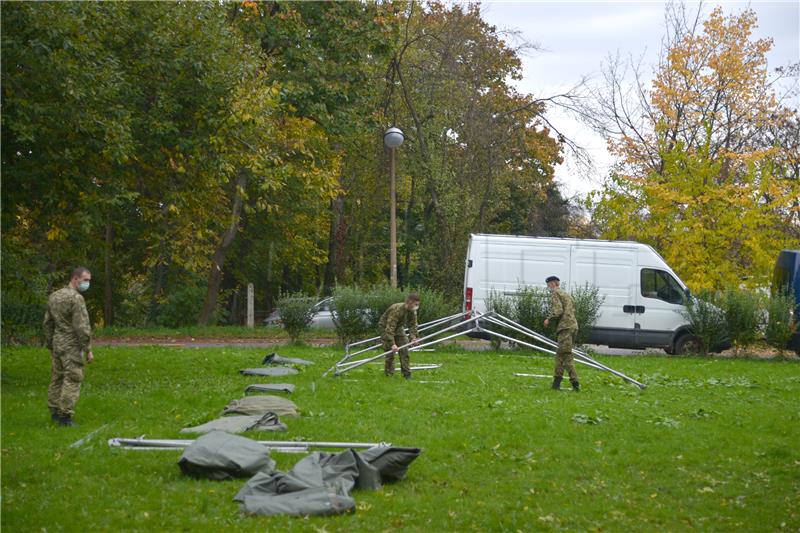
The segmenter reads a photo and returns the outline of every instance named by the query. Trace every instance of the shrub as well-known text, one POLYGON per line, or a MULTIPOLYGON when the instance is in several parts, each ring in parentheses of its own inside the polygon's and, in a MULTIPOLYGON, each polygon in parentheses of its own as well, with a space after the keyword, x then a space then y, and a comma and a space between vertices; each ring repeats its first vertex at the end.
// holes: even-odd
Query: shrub
POLYGON ((366 292, 368 314, 369 318, 369 325, 372 331, 377 330, 379 321, 384 312, 393 304, 404 301, 408 293, 398 288, 393 288, 388 285, 383 284, 374 286, 366 292))
POLYGON ((302 333, 308 330, 313 317, 313 307, 316 302, 314 298, 307 297, 300 293, 284 295, 278 300, 277 305, 280 315, 281 325, 288 334, 293 343, 297 343, 302 333))
POLYGON ((516 302, 514 297, 492 290, 485 302, 486 306, 487 312, 495 312, 508 318, 515 319, 516 317, 516 302))
POLYGON ((761 314, 761 299, 754 293, 733 288, 727 290, 722 297, 723 308, 725 315, 728 335, 737 353, 743 348, 749 347, 757 340, 761 314))
POLYGON ((417 290, 411 290, 407 292, 416 292, 420 295, 421 301, 421 305, 418 314, 418 322, 421 324, 458 313, 460 310, 460 304, 447 297, 444 293, 431 289, 421 289, 417 290))
POLYGON ((584 286, 576 287, 571 293, 574 303, 576 318, 578 325, 578 331, 575 344, 580 345, 584 344, 588 339, 592 329, 596 323, 599 316, 600 308, 606 297, 600 297, 599 290, 596 286, 586 283, 584 286))
POLYGON ((36 339, 43 339, 43 321, 46 308, 46 303, 26 303, 15 301, 6 294, 3 294, 2 305, 2 344, 30 344, 36 339))
POLYGON ((395 303, 404 302, 408 294, 416 292, 420 295, 421 303, 417 321, 420 324, 455 314, 458 310, 458 305, 438 291, 427 289, 411 289, 405 290, 382 284, 365 290, 355 286, 341 286, 336 288, 333 298, 334 320, 339 338, 345 344, 359 340, 377 333, 379 320, 388 307, 395 303))
POLYGON ((549 315, 551 308, 552 294, 548 289, 539 287, 520 287, 517 292, 515 310, 515 315, 507 318, 511 318, 520 324, 532 330, 540 333, 555 341, 556 338, 556 324, 552 323, 547 327, 544 326, 544 321, 549 315))
MULTIPOLYGON (((520 324, 544 335, 553 340, 557 338, 556 323, 551 323, 545 328, 544 321, 550 314, 552 298, 552 294, 548 289, 539 287, 519 287, 515 296, 509 296, 492 291, 487 300, 487 310, 496 312, 511 319, 520 324)), ((570 292, 573 299, 578 329, 576 344, 581 344, 585 343, 599 316, 599 310, 604 298, 599 295, 599 288, 587 284, 570 292)), ((506 331, 505 333, 525 341, 525 336, 517 332, 506 331)))
POLYGON ((191 285, 187 284, 178 287, 169 293, 165 301, 159 308, 155 321, 157 325, 170 328, 177 328, 196 324, 206 295, 206 288, 201 285, 191 285))
POLYGON ((685 320, 689 323, 692 333, 698 340, 702 354, 706 355, 716 346, 727 340, 727 326, 724 313, 721 308, 722 302, 714 293, 707 291, 702 291, 695 297, 688 298, 684 309, 680 311, 685 320))
POLYGON ((372 315, 369 311, 369 301, 367 293, 356 286, 339 286, 334 290, 333 299, 334 321, 338 337, 344 345, 366 337, 375 330, 371 325, 372 315))
POLYGON ((792 296, 784 292, 779 292, 772 295, 767 305, 767 319, 765 331, 765 337, 768 344, 776 348, 781 356, 797 326, 793 323, 792 317, 795 302, 792 296))

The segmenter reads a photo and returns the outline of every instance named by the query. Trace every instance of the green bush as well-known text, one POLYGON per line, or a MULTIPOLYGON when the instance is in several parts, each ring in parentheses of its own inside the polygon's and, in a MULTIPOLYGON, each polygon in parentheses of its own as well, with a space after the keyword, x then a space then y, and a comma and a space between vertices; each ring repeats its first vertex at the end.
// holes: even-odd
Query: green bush
POLYGON ((767 305, 767 318, 765 332, 765 337, 768 344, 778 350, 781 355, 786 347, 796 327, 792 319, 793 310, 795 303, 792 296, 784 292, 778 292, 771 297, 767 305))
POLYGON ((2 238, 2 278, 0 282, 0 315, 2 319, 0 330, 2 334, 2 344, 30 344, 41 343, 43 339, 43 320, 49 293, 65 286, 63 273, 59 272, 47 274, 42 268, 41 257, 33 250, 15 245, 14 241, 2 238))
POLYGON ((316 302, 315 298, 307 297, 300 293, 285 294, 279 299, 276 306, 279 312, 281 324, 293 343, 297 343, 303 333, 309 329, 313 316, 313 308, 316 302))
POLYGON ((206 295, 206 290, 204 286, 198 285, 180 285, 168 294, 165 301, 159 308, 155 321, 156 325, 171 328, 175 328, 192 325, 196 324, 204 303, 206 295))
POLYGON ((485 302, 487 312, 494 312, 498 314, 515 320, 516 316, 516 302, 514 297, 492 290, 491 290, 488 297, 485 302))
POLYGON ((398 288, 393 288, 388 285, 382 284, 374 286, 366 291, 366 295, 370 329, 375 331, 378 327, 378 323, 382 315, 392 304, 404 301, 407 294, 402 290, 398 288))
POLYGON ((548 289, 539 287, 532 286, 530 287, 519 287, 515 301, 515 313, 513 317, 508 317, 522 325, 551 339, 556 340, 556 323, 552 323, 545 327, 544 320, 548 318, 551 308, 552 294, 548 289))
POLYGON ((707 291, 702 291, 694 297, 687 299, 684 309, 679 311, 690 326, 692 334, 697 338, 702 354, 706 355, 716 346, 727 340, 727 325, 724 311, 722 310, 723 302, 714 293, 707 291))
POLYGON ((43 321, 46 308, 46 303, 26 303, 15 301, 4 293, 2 301, 2 344, 30 344, 36 339, 43 339, 43 321))
POLYGON ((409 293, 418 293, 421 301, 418 317, 419 324, 452 315, 458 312, 458 305, 439 291, 427 289, 413 289, 405 290, 382 284, 365 290, 355 286, 340 286, 335 289, 333 299, 334 317, 337 333, 342 343, 347 344, 377 334, 379 320, 388 307, 395 303, 404 302, 409 293))
POLYGON ((757 341, 761 319, 761 300, 758 295, 752 292, 733 288, 724 292, 722 299, 722 303, 726 321, 728 337, 732 343, 736 352, 753 345, 757 341))
POLYGON ((370 304, 367 293, 356 286, 339 286, 334 290, 333 299, 334 321, 337 334, 342 344, 346 344, 357 341, 369 336, 375 329, 371 326, 373 313, 369 312, 370 304))
POLYGON ((460 303, 454 301, 443 293, 439 291, 431 289, 418 289, 420 290, 408 292, 416 292, 420 295, 421 303, 418 313, 418 322, 421 324, 458 313, 460 310, 460 303))
POLYGON ((578 333, 575 341, 578 346, 584 344, 588 339, 592 329, 596 323, 599 316, 600 308, 606 297, 600 296, 598 287, 586 283, 584 286, 576 287, 571 293, 574 303, 576 318, 578 325, 578 333))

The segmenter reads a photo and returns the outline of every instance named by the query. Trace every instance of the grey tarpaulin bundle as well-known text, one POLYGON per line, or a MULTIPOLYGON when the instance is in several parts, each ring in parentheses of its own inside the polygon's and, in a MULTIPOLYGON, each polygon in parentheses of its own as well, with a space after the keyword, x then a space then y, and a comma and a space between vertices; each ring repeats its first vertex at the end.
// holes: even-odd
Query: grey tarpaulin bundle
POLYGON ((279 420, 279 416, 288 416, 295 417, 299 416, 296 405, 290 400, 275 396, 266 395, 262 396, 253 396, 231 401, 222 412, 223 416, 198 426, 181 429, 181 433, 206 433, 216 430, 225 431, 229 433, 241 433, 247 431, 287 431, 287 426, 279 420))
POLYGON ((280 421, 278 415, 271 412, 261 414, 249 415, 225 416, 197 426, 180 429, 180 433, 208 433, 214 431, 223 431, 229 433, 241 433, 247 431, 285 431, 288 429, 286 425, 280 421))
POLYGON ((288 416, 295 417, 299 416, 296 404, 290 400, 281 397, 269 395, 263 395, 261 396, 251 396, 236 400, 232 400, 224 409, 223 414, 237 414, 248 415, 263 414, 267 412, 271 412, 281 416, 288 416))
POLYGON ((274 352, 265 356, 261 364, 284 365, 288 364, 311 365, 315 363, 304 359, 296 358, 285 357, 281 356, 274 352))
POLYGON ((245 393, 258 392, 281 392, 292 393, 295 389, 295 384, 286 384, 282 383, 280 384, 253 384, 246 387, 245 393))
POLYGON ((212 431, 196 440, 191 446, 187 447, 177 463, 184 474, 194 477, 221 480, 236 478, 250 477, 259 472, 274 472, 275 463, 264 450, 264 446, 255 441, 221 431, 212 431))
POLYGON ((240 370, 240 373, 244 375, 271 376, 281 376, 294 375, 299 373, 297 369, 286 367, 280 367, 262 368, 248 368, 240 370))
POLYGON ((350 494, 353 488, 376 489, 383 483, 403 480, 410 463, 422 452, 418 448, 376 447, 358 453, 351 449, 340 453, 314 452, 300 461, 288 472, 277 472, 262 445, 246 438, 215 432, 202 436, 185 450, 178 464, 184 473, 190 476, 217 480, 253 476, 233 499, 241 502, 246 513, 264 515, 288 514, 293 515, 317 515, 338 514, 353 509, 356 505, 350 494))

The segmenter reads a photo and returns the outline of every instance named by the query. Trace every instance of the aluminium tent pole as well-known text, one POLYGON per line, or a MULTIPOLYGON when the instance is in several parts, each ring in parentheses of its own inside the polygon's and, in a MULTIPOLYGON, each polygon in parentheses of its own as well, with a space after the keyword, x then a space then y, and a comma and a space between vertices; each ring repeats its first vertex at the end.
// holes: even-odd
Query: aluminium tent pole
MULTIPOLYGON (((322 376, 325 377, 339 365, 341 365, 357 355, 382 347, 380 343, 353 353, 349 353, 350 347, 360 345, 380 339, 380 337, 378 336, 351 343, 345 344, 345 355, 338 363, 326 371, 322 376)), ((452 315, 424 323, 418 327, 418 332, 424 331, 446 322, 451 321, 459 317, 464 315, 464 313, 457 313, 452 315)))
MULTIPOLYGON (((386 356, 392 351, 390 350, 372 358, 357 361, 349 362, 343 364, 344 368, 341 368, 333 375, 338 376, 343 373, 386 356)), ((418 345, 419 348, 436 344, 464 335, 469 332, 460 331, 448 336, 434 340, 418 345)), ((408 346, 413 343, 409 343, 398 348, 398 351, 408 346)))
MULTIPOLYGON (((349 347, 380 339, 380 336, 349 344, 345 347, 348 351, 347 356, 350 358, 365 352, 381 347, 383 345, 379 343, 367 348, 363 349, 353 353, 349 353, 349 347)), ((462 315, 463 313, 458 314, 431 321, 418 327, 417 331, 420 332, 425 331, 443 323, 452 320, 457 317, 462 315)))
MULTIPOLYGON (((463 311, 462 313, 458 313, 445 317, 433 320, 419 325, 418 327, 418 331, 423 331, 439 325, 440 323, 449 321, 458 317, 464 315, 463 311)), ((350 347, 356 346, 380 339, 380 336, 375 336, 355 342, 347 344, 345 347, 347 350, 350 347)))
MULTIPOLYGON (((498 333, 484 328, 483 331, 485 332, 506 340, 516 342, 525 346, 536 349, 543 352, 550 354, 555 354, 555 352, 549 351, 528 343, 498 333)), ((578 359, 575 359, 577 362, 596 369, 599 370, 605 370, 592 363, 578 359)))
MULTIPOLYGON (((462 327, 468 324, 473 323, 479 320, 480 315, 470 318, 470 319, 450 326, 399 347, 398 351, 404 348, 408 348, 415 344, 420 348, 438 343, 466 334, 466 331, 461 331, 456 334, 441 339, 437 339, 432 342, 422 343, 422 341, 435 337, 447 331, 462 327)), ((345 372, 362 365, 384 357, 392 352, 389 350, 379 355, 366 359, 360 361, 341 364, 337 364, 337 370, 334 375, 337 376, 345 372), (339 367, 347 365, 343 370, 339 367)))
MULTIPOLYGON (((283 448, 306 449, 311 447, 330 448, 357 448, 390 447, 391 443, 382 442, 376 443, 350 442, 299 441, 255 441, 269 448, 283 448)), ((154 447, 165 448, 185 448, 196 441, 192 439, 156 439, 130 438, 113 438, 108 440, 109 447, 130 447, 135 448, 139 447, 144 448, 154 447)))
MULTIPOLYGON (((590 357, 582 351, 573 349, 573 353, 576 361, 583 363, 608 372, 618 377, 643 389, 647 386, 630 377, 601 363, 590 357)), ((496 314, 499 317, 507 322, 515 325, 526 331, 531 336, 553 347, 557 347, 557 343, 546 337, 544 337, 513 321, 502 315, 496 314)), ((517 342, 514 338, 514 342, 517 342)))

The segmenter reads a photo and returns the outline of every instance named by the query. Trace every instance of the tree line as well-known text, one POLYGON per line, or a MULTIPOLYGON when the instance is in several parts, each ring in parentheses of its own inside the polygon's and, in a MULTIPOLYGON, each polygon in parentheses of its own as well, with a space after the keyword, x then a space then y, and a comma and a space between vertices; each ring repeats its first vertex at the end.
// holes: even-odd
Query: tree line
POLYGON ((479 5, 460 6, 435 2, 245 2, 8 3, 2 10, 2 281, 4 330, 13 322, 34 323, 49 291, 65 282, 67 270, 80 263, 93 271, 93 288, 87 295, 96 323, 107 326, 242 323, 246 283, 255 283, 257 310, 268 311, 282 293, 324 294, 341 284, 371 285, 389 279, 388 153, 381 138, 387 126, 402 127, 407 140, 397 152, 399 277, 402 286, 432 287, 452 296, 460 293, 469 232, 636 239, 654 245, 695 289, 733 281, 750 271, 753 284, 764 284, 775 249, 800 246, 797 114, 776 91, 775 80, 798 75, 796 66, 770 74, 764 57, 772 43, 750 37, 756 18, 750 10, 727 18, 717 9, 704 22, 671 5, 662 56, 650 88, 645 74, 637 70, 631 89, 622 61, 608 63, 604 78, 562 97, 522 94, 512 84, 522 76, 520 56, 532 48, 483 21, 479 5), (604 188, 587 202, 592 218, 560 194, 553 173, 573 144, 548 123, 545 111, 556 104, 570 109, 607 138, 619 160, 604 188))
POLYGON ((561 159, 561 148, 540 118, 544 105, 529 95, 519 94, 508 82, 521 76, 519 52, 480 17, 479 7, 446 6, 438 3, 246 2, 234 3, 14 3, 4 6, 2 20, 3 301, 11 306, 41 304, 48 291, 62 283, 70 265, 83 264, 93 270, 94 288, 86 295, 104 325, 241 322, 245 283, 256 283, 258 309, 269 308, 282 291, 328 292, 336 283, 370 284, 388 278, 388 166, 382 135, 387 126, 401 126, 407 138, 398 155, 399 276, 401 284, 428 285, 457 293, 469 231, 566 235, 580 230, 553 181, 553 168, 561 159))

